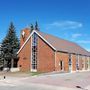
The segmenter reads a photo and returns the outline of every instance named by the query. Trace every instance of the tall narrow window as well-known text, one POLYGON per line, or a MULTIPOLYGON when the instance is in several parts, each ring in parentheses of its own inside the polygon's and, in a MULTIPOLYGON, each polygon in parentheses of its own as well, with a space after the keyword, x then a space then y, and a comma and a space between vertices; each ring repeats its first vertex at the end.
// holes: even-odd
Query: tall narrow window
POLYGON ((82 68, 84 71, 85 67, 85 56, 82 56, 82 68))
POLYGON ((38 37, 36 33, 35 32, 32 36, 32 63, 31 61, 32 65, 32 70, 37 70, 37 47, 38 41, 38 37))
POLYGON ((69 71, 72 71, 72 58, 70 53, 69 56, 69 71))
POLYGON ((62 72, 64 69, 64 63, 61 59, 60 64, 60 68, 62 72))
POLYGON ((89 59, 90 58, 86 57, 86 70, 89 69, 89 59))
POLYGON ((76 70, 79 70, 79 55, 76 55, 76 70))

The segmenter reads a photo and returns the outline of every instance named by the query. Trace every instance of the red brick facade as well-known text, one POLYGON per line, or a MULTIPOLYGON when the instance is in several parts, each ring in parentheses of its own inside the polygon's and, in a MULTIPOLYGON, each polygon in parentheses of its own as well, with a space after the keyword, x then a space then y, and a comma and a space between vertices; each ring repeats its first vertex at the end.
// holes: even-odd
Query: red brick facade
POLYGON ((56 72, 57 71, 61 71, 60 61, 63 61, 64 65, 64 71, 68 72, 69 70, 68 66, 69 68, 68 64, 69 56, 69 54, 60 52, 56 52, 55 67, 56 72))
POLYGON ((29 36, 30 34, 30 30, 27 28, 25 28, 25 29, 21 31, 20 42, 20 48, 22 46, 29 36), (25 36, 23 38, 22 33, 25 32, 25 36))
MULTIPOLYGON (((38 37, 38 43, 37 58, 37 72, 47 72, 58 71, 62 71, 62 70, 66 72, 68 72, 70 71, 69 68, 70 70, 69 63, 69 57, 70 59, 69 55, 70 55, 69 53, 58 52, 52 49, 52 47, 47 44, 39 35, 38 37), (62 62, 63 69, 61 68, 61 64, 62 62)), ((20 69, 20 71, 31 71, 32 67, 31 69, 31 55, 32 57, 31 53, 32 54, 31 50, 32 46, 31 48, 31 41, 32 43, 31 36, 30 38, 26 43, 23 48, 22 48, 18 54, 19 58, 18 66, 20 69)), ((88 65, 88 58, 90 59, 89 56, 87 59, 87 57, 79 55, 79 63, 78 61, 79 66, 79 70, 82 70, 85 65, 85 71, 86 70, 87 70, 89 66, 88 65), (85 64, 84 66, 83 63, 85 60, 85 64), (86 58, 83 58, 84 57, 86 58)), ((21 34, 21 37, 20 43, 21 47, 25 42, 29 36, 30 34, 30 30, 26 28, 26 29, 21 32, 25 31, 23 32, 25 32, 25 37, 23 38, 21 34)), ((71 71, 72 71, 76 71, 76 59, 77 55, 73 54, 71 54, 71 58, 72 59, 71 62, 72 63, 71 67, 71 71)))
MULTIPOLYGON (((30 58, 31 60, 31 39, 29 39, 29 40, 26 44, 24 48, 23 46, 23 48, 18 55, 19 56, 18 67, 19 67, 21 71, 30 71, 30 66, 31 68, 30 64, 31 66, 30 58)), ((25 35, 24 39, 21 34, 20 45, 22 46, 30 34, 30 31, 27 29, 24 30, 25 34, 25 35)), ((21 33, 22 33, 22 32, 21 31, 21 33)))
POLYGON ((72 71, 76 71, 76 55, 72 54, 71 57, 72 61, 71 59, 72 63, 72 71))
POLYGON ((42 72, 50 72, 55 71, 55 55, 54 50, 50 47, 39 37, 38 42, 38 65, 37 63, 38 67, 37 65, 37 71, 42 72))
MULTIPOLYGON (((37 71, 40 72, 48 72, 56 70, 55 69, 55 59, 54 50, 50 47, 39 37, 38 38, 38 50, 39 54, 38 52, 37 65, 37 71)), ((19 67, 21 71, 31 71, 31 38, 30 38, 26 45, 25 45, 21 51, 18 55, 20 58, 18 64, 19 67)), ((22 37, 21 35, 21 47, 25 41, 27 37, 25 37, 24 42, 22 37)), ((24 30, 24 32, 27 34, 25 35, 29 35, 29 31, 26 30, 28 29, 24 30)))
POLYGON ((79 70, 82 70, 82 64, 83 60, 82 62, 82 56, 79 56, 79 70))

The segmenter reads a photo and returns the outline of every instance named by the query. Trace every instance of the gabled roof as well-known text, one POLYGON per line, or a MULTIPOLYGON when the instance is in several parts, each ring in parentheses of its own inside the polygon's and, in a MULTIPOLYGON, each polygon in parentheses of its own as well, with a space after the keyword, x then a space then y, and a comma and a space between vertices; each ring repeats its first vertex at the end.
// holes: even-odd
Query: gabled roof
POLYGON ((57 50, 44 38, 35 30, 33 30, 27 39, 21 47, 17 53, 18 55, 19 53, 23 48, 29 40, 30 38, 33 34, 34 33, 35 33, 40 37, 51 47, 55 50, 57 50))
POLYGON ((77 44, 63 39, 53 36, 49 34, 48 34, 38 31, 33 30, 33 31, 27 39, 23 45, 17 53, 18 54, 22 49, 28 41, 34 32, 40 36, 44 41, 56 51, 59 51, 71 53, 85 55, 90 56, 90 53, 83 48, 81 47, 77 44))
POLYGON ((53 44, 53 47, 55 47, 57 51, 61 51, 71 53, 80 54, 85 55, 89 55, 90 57, 90 53, 83 48, 77 44, 73 42, 66 40, 53 36, 52 35, 41 32, 37 32, 44 37, 52 46, 53 44))

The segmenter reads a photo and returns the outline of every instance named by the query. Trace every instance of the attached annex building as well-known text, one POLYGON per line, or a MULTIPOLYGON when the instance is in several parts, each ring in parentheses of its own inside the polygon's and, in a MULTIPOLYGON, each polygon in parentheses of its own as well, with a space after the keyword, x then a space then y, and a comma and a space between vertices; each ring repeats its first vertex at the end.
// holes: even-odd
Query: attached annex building
POLYGON ((24 71, 41 72, 47 72, 58 71, 71 72, 79 70, 89 70, 90 68, 90 53, 83 48, 78 45, 77 44, 60 38, 44 33, 40 31, 34 30, 31 32, 32 31, 28 28, 25 28, 25 29, 21 31, 20 45, 21 47, 18 52, 19 53, 17 53, 19 57, 18 66, 20 70, 20 71, 24 71))

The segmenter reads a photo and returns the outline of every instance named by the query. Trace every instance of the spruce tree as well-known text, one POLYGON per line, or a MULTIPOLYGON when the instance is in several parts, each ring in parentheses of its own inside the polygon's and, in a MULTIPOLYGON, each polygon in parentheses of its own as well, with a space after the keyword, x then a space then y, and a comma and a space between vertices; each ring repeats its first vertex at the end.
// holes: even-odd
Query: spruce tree
POLYGON ((33 25, 32 23, 30 27, 31 31, 31 33, 34 29, 33 25))
POLYGON ((19 57, 17 57, 17 52, 19 49, 19 41, 16 35, 15 28, 12 22, 11 21, 9 29, 6 36, 3 41, 1 47, 1 52, 2 56, 1 56, 3 61, 5 61, 4 63, 4 65, 6 61, 7 66, 8 65, 11 65, 11 60, 19 57))
POLYGON ((35 30, 39 31, 39 29, 37 21, 36 20, 35 26, 35 30))
POLYGON ((0 70, 3 64, 3 60, 1 50, 1 43, 0 46, 0 70))

